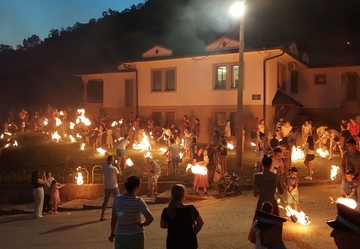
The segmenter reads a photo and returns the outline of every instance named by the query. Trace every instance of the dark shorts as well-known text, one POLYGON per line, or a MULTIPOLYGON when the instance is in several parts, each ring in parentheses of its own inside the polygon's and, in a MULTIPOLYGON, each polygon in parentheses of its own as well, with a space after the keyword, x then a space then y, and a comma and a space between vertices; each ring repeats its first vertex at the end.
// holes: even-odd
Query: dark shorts
POLYGON ((108 203, 110 196, 113 195, 114 199, 118 194, 119 196, 119 188, 110 189, 106 189, 105 187, 105 194, 104 201, 103 204, 101 205, 106 207, 108 203))
POLYGON ((116 155, 119 156, 125 157, 126 155, 126 150, 122 149, 117 149, 116 151, 116 155))
POLYGON ((305 160, 306 161, 313 161, 315 157, 315 155, 313 154, 307 154, 305 160))
POLYGON ((251 131, 251 137, 252 139, 256 139, 257 137, 257 132, 251 131))

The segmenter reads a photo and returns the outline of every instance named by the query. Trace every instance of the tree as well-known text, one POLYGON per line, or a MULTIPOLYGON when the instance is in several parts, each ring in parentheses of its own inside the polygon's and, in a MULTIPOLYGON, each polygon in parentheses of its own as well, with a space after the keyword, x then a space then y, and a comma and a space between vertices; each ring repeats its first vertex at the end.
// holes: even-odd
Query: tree
POLYGON ((42 42, 42 41, 39 37, 39 36, 34 34, 33 36, 32 34, 32 36, 28 38, 23 40, 23 48, 26 49, 33 48, 41 44, 42 42))
POLYGON ((9 50, 13 50, 12 46, 4 44, 0 44, 0 52, 1 52, 9 50))

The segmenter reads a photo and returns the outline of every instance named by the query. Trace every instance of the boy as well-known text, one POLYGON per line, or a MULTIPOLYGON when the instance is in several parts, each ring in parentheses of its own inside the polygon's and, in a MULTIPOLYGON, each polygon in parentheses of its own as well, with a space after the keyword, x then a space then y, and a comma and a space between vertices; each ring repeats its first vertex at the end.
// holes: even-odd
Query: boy
POLYGON ((356 201, 357 203, 357 185, 354 184, 354 172, 352 169, 348 169, 346 172, 345 177, 346 175, 346 181, 344 187, 342 191, 342 196, 345 198, 350 198, 356 201))
POLYGON ((296 167, 292 167, 290 170, 290 174, 288 176, 286 180, 285 187, 287 190, 287 205, 289 208, 292 203, 293 205, 295 210, 300 211, 298 205, 299 201, 298 188, 298 178, 297 176, 298 170, 296 167))

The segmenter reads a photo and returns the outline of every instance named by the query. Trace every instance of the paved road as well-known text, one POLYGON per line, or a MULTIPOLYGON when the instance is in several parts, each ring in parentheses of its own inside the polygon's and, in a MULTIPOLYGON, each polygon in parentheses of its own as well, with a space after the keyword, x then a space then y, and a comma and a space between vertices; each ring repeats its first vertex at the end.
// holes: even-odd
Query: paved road
MULTIPOLYGON (((0 248, 13 249, 41 249, 45 248, 58 249, 68 248, 85 249, 99 248, 104 249, 113 248, 113 244, 107 241, 110 230, 110 220, 99 222, 100 210, 62 212, 56 215, 49 215, 39 219, 31 219, 31 215, 0 216, 0 248)), ((205 224, 203 230, 198 234, 199 248, 211 249, 228 248, 233 249, 237 248, 244 249, 255 247, 246 240, 253 216, 256 201, 251 192, 243 192, 242 196, 229 196, 223 199, 210 198, 202 201, 194 202, 203 217, 205 224)), ((336 206, 330 203, 329 196, 339 197, 339 183, 330 185, 318 185, 300 188, 300 203, 302 210, 310 217, 312 224, 306 227, 289 221, 285 223, 283 236, 285 243, 289 249, 312 249, 324 248, 331 249, 336 247, 330 235, 331 229, 326 225, 325 220, 335 217, 336 213, 336 206)), ((155 218, 153 224, 146 228, 146 248, 152 249, 165 248, 166 230, 159 229, 159 221, 162 209, 167 205, 163 204, 149 205, 155 218)), ((110 218, 110 209, 108 209, 106 217, 110 218)))

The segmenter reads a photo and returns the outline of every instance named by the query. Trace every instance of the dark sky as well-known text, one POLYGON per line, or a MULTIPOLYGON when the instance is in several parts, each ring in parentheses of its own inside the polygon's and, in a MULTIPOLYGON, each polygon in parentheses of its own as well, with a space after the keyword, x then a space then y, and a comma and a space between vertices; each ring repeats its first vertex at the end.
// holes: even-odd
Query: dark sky
POLYGON ((109 9, 116 10, 120 12, 124 9, 129 8, 131 5, 145 2, 145 0, 0 0, 0 44, 12 45, 15 49, 17 45, 22 45, 22 41, 34 34, 38 35, 42 41, 48 36, 50 30, 71 27, 77 22, 86 23, 92 18, 98 19, 102 16, 102 12, 109 9))

